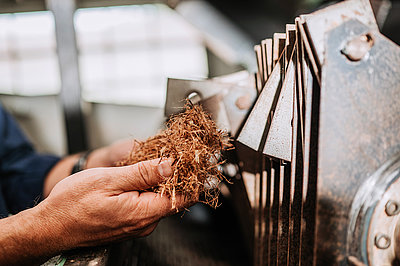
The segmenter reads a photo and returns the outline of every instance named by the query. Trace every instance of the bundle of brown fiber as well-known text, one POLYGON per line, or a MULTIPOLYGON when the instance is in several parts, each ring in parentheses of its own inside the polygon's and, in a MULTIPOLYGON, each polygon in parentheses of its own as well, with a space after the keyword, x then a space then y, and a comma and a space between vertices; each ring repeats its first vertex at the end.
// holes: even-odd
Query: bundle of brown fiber
POLYGON ((229 141, 227 133, 219 130, 209 114, 205 112, 200 105, 194 105, 188 101, 185 106, 185 111, 179 114, 172 116, 168 122, 165 130, 143 142, 138 142, 139 147, 132 151, 128 158, 120 163, 120 165, 129 165, 137 163, 141 161, 159 158, 173 158, 172 166, 173 172, 172 176, 152 190, 171 197, 172 201, 172 208, 176 207, 175 194, 180 193, 191 200, 197 198, 201 195, 205 203, 215 208, 218 204, 218 200, 219 190, 217 184, 225 178, 218 169, 221 163, 221 152, 225 149, 230 149, 232 146, 229 141))

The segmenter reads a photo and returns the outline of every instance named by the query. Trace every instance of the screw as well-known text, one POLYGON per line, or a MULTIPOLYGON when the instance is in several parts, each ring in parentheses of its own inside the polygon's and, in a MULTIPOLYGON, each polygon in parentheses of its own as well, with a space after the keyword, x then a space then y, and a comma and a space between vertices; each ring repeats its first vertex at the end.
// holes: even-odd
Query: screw
POLYGON ((201 101, 201 95, 200 97, 199 93, 195 92, 191 92, 187 97, 187 99, 188 99, 194 104, 196 104, 201 101))
POLYGON ((374 42, 370 34, 368 34, 364 35, 358 36, 347 42, 345 46, 341 51, 341 53, 345 55, 350 61, 359 61, 366 56, 366 55, 372 47, 374 43, 374 42))
POLYGON ((236 107, 240 110, 246 110, 250 108, 252 103, 251 100, 251 98, 249 94, 245 94, 245 95, 240 96, 235 102, 236 107))
POLYGON ((375 236, 375 244, 377 248, 382 249, 386 249, 390 246, 391 242, 391 241, 388 235, 381 233, 380 233, 375 236))
POLYGON ((385 211, 388 216, 392 216, 396 215, 400 213, 400 207, 398 202, 391 200, 390 200, 386 203, 385 207, 385 211))

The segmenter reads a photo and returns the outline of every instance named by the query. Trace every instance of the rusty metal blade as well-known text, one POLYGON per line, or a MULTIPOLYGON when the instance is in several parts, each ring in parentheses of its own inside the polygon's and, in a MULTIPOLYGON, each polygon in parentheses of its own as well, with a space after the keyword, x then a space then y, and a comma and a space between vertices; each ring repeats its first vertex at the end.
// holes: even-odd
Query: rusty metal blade
POLYGON ((264 61, 265 61, 266 75, 266 79, 267 81, 270 75, 271 75, 272 69, 272 56, 273 58, 272 49, 272 38, 269 38, 262 41, 261 44, 264 48, 265 52, 265 57, 264 61))
POLYGON ((257 74, 256 72, 258 82, 257 85, 257 90, 260 92, 262 89, 265 82, 264 82, 263 63, 263 58, 262 49, 261 45, 255 45, 254 47, 254 51, 256 56, 257 68, 258 69, 257 74))
POLYGON ((284 50, 285 46, 286 34, 284 33, 274 33, 273 38, 273 59, 272 57, 273 68, 278 62, 280 57, 284 50))
POLYGON ((295 72, 293 59, 293 55, 287 70, 286 78, 283 83, 281 91, 275 111, 263 150, 263 154, 287 161, 291 161, 292 135, 293 102, 293 93, 295 82, 295 72))
POLYGON ((272 161, 271 174, 271 197, 272 201, 271 203, 270 224, 270 228, 271 232, 270 237, 270 265, 277 265, 278 261, 278 245, 279 223, 279 212, 280 206, 279 202, 280 192, 280 166, 279 162, 272 161))
POLYGON ((315 168, 317 147, 315 142, 318 137, 318 123, 319 101, 319 94, 320 88, 311 70, 312 67, 309 58, 303 53, 303 62, 304 88, 306 93, 305 98, 304 140, 303 147, 303 175, 302 202, 303 206, 302 211, 300 238, 300 253, 301 265, 313 265, 314 261, 314 236, 316 189, 316 174, 314 171, 315 168))
POLYGON ((264 223, 265 229, 265 236, 264 241, 265 245, 263 253, 264 253, 264 265, 270 265, 270 247, 271 243, 270 243, 272 231, 272 226, 271 209, 273 200, 272 197, 272 178, 271 173, 272 163, 271 159, 264 156, 263 155, 264 165, 264 173, 266 181, 265 196, 265 211, 264 209, 265 219, 264 223))
POLYGON ((312 15, 301 15, 299 20, 298 27, 301 36, 302 42, 302 44, 307 54, 306 56, 310 62, 316 78, 319 84, 321 84, 320 77, 320 65, 316 58, 315 52, 312 48, 309 38, 305 29, 305 19, 312 15))
POLYGON ((285 52, 285 69, 287 72, 287 68, 292 55, 292 52, 296 42, 296 25, 294 24, 286 24, 286 29, 285 52))
POLYGON ((289 248, 289 221, 290 199, 290 184, 291 176, 290 172, 291 168, 290 163, 285 163, 281 162, 280 167, 280 195, 279 200, 280 204, 279 219, 279 228, 280 228, 278 236, 278 265, 286 266, 288 262, 289 248))
POLYGON ((289 261, 288 265, 300 265, 300 243, 301 221, 302 206, 303 178, 303 151, 301 135, 301 128, 299 116, 300 110, 300 106, 299 102, 301 101, 299 95, 302 92, 297 83, 294 95, 293 131, 291 172, 290 197, 290 207, 289 250, 289 261))
POLYGON ((262 86, 264 86, 266 82, 267 78, 267 73, 266 56, 266 51, 265 46, 263 42, 265 40, 262 40, 260 45, 261 49, 261 56, 262 62, 261 60, 262 65, 260 70, 258 70, 262 73, 263 83, 262 81, 262 86))
POLYGON ((280 63, 279 60, 277 64, 274 68, 271 75, 263 89, 260 94, 243 127, 238 136, 237 141, 238 141, 254 150, 258 151, 263 138, 268 119, 271 109, 273 105, 275 95, 280 87, 281 83, 281 72, 280 63))

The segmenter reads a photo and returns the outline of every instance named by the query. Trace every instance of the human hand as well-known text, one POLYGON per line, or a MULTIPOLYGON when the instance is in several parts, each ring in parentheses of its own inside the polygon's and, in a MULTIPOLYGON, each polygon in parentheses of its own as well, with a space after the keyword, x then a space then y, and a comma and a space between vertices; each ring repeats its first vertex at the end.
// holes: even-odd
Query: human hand
MULTIPOLYGON (((96 245, 122 239, 145 236, 152 232, 161 218, 171 214, 176 213, 177 209, 172 209, 172 203, 170 197, 152 192, 142 192, 157 185, 172 174, 172 171, 169 160, 165 160, 160 163, 160 158, 128 166, 107 168, 95 168, 82 171, 64 179, 57 184, 46 199, 37 206, 46 215, 47 223, 52 225, 52 230, 55 230, 61 240, 57 244, 62 245, 60 249, 68 249, 74 247, 96 245)), ((181 195, 176 195, 176 206, 178 210, 182 210, 194 204, 193 200, 186 199, 181 195)))

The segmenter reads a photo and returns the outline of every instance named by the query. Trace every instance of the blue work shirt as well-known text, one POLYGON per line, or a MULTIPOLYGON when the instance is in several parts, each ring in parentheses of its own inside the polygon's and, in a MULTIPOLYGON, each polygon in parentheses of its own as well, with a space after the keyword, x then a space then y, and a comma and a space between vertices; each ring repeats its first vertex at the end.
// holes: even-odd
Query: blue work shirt
POLYGON ((24 135, 11 115, 6 112, 0 104, 0 218, 6 217, 10 214, 14 214, 21 211, 32 207, 39 202, 42 198, 43 187, 44 179, 51 168, 61 159, 57 156, 40 154, 36 152, 31 144, 24 135))

